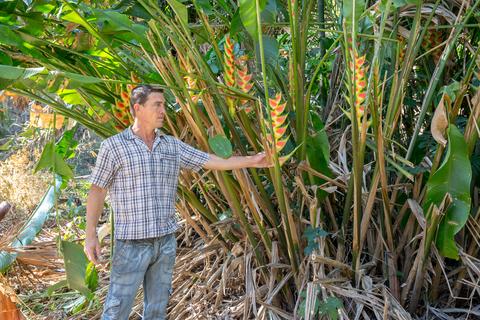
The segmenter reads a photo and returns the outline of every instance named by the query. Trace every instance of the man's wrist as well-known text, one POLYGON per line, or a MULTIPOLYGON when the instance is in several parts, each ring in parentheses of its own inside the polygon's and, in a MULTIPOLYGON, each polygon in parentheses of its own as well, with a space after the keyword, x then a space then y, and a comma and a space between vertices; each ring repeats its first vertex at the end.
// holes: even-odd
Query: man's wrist
POLYGON ((86 238, 96 238, 97 236, 96 228, 94 227, 88 228, 87 226, 86 233, 86 238))

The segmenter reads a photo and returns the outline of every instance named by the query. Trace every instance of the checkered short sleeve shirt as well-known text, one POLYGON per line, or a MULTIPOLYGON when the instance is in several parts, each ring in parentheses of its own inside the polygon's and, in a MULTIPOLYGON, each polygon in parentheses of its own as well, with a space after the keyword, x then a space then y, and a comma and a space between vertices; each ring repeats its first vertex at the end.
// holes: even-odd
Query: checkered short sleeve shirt
POLYGON ((110 199, 114 214, 114 235, 116 239, 142 239, 162 236, 177 231, 178 225, 175 216, 175 204, 179 171, 181 169, 188 169, 197 171, 209 160, 209 155, 186 144, 174 137, 163 134, 157 129, 152 151, 150 151, 147 146, 129 127, 121 133, 104 140, 101 144, 94 169, 90 177, 90 182, 102 188, 109 190, 110 199))

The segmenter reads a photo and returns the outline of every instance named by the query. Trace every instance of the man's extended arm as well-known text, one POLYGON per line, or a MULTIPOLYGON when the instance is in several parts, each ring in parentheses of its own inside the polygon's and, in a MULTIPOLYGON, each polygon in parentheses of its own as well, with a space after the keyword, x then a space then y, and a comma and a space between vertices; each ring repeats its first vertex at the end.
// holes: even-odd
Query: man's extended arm
POLYGON ((100 246, 97 235, 96 231, 96 227, 99 219, 102 213, 107 190, 93 184, 92 183, 88 196, 87 201, 86 212, 87 210, 86 219, 86 233, 85 246, 84 250, 89 260, 95 264, 99 264, 100 252, 100 246))
POLYGON ((202 166, 206 169, 219 170, 229 170, 245 168, 260 168, 271 167, 272 164, 268 162, 266 155, 264 153, 260 153, 253 156, 234 156, 227 159, 224 159, 212 154, 209 154, 209 160, 202 166))

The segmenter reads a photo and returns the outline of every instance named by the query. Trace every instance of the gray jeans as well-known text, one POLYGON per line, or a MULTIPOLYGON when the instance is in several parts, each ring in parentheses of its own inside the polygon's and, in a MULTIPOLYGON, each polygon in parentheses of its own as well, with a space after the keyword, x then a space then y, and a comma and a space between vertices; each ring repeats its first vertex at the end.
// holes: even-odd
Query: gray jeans
POLYGON ((171 284, 176 252, 176 240, 174 233, 161 237, 141 240, 116 240, 112 260, 109 289, 102 316, 102 320, 119 320, 128 319, 138 288, 143 282, 144 298, 143 320, 166 319, 166 309, 171 291, 171 284))

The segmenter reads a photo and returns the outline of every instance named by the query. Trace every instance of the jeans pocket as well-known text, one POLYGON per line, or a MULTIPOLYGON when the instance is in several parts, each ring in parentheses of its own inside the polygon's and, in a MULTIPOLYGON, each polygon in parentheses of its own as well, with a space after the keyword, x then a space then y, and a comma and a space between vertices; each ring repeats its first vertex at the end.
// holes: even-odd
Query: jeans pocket
POLYGON ((172 233, 165 236, 165 238, 164 247, 163 245, 162 253, 167 256, 174 256, 175 258, 177 245, 176 238, 176 234, 174 233, 172 233))

